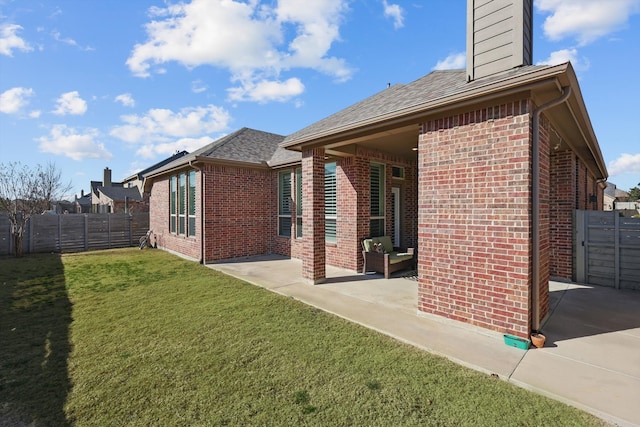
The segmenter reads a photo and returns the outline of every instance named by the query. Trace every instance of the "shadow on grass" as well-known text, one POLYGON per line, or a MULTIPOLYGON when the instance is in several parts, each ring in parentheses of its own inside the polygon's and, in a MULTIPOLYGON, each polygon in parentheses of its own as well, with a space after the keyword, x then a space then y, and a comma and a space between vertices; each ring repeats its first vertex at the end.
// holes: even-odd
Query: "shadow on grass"
POLYGON ((71 319, 71 304, 67 294, 62 262, 59 254, 38 254, 18 258, 0 257, 0 426, 26 425, 45 426, 64 426, 69 425, 64 412, 64 406, 71 387, 67 367, 68 358, 70 351, 69 330, 71 319))

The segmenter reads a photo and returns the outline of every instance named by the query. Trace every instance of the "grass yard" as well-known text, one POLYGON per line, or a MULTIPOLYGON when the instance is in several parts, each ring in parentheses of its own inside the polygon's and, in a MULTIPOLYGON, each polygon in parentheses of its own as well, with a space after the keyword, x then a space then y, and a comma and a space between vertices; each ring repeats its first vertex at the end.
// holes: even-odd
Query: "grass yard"
POLYGON ((0 426, 126 426, 290 426, 304 425, 341 426, 451 426, 604 425, 600 420, 570 407, 452 363, 296 301, 215 272, 162 251, 129 249, 64 255, 50 254, 0 259, 0 426))

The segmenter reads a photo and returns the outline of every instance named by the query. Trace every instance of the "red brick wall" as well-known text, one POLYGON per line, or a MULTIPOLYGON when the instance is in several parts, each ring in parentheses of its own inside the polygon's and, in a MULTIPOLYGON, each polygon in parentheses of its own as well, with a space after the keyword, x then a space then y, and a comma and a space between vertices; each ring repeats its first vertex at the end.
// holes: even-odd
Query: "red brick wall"
POLYGON ((576 186, 577 180, 576 156, 571 150, 565 150, 551 153, 551 200, 551 220, 550 237, 551 241, 550 256, 550 276, 556 278, 572 279, 573 273, 573 214, 575 207, 577 190, 576 186))
POLYGON ((169 176, 164 177, 154 180, 151 190, 149 199, 150 209, 150 227, 155 238, 151 240, 157 243, 158 247, 179 253, 196 260, 201 260, 200 229, 200 173, 196 172, 196 237, 190 237, 170 233, 169 228, 169 197, 170 191, 169 176))
POLYGON ((422 125, 419 145, 418 220, 418 246, 419 268, 418 310, 497 331, 525 336, 529 333, 530 318, 531 228, 530 204, 531 156, 530 107, 526 100, 427 122, 422 125))
POLYGON ((603 188, 594 176, 574 153, 568 149, 561 151, 551 151, 551 222, 550 237, 551 241, 550 272, 551 277, 571 280, 574 279, 573 269, 574 265, 573 218, 575 209, 586 210, 603 209, 603 188), (590 197, 595 196, 595 201, 590 197))
POLYGON ((301 252, 302 264, 302 276, 315 283, 326 278, 325 248, 324 179, 325 172, 324 161, 324 149, 313 149, 303 151, 302 158, 303 192, 303 247, 301 252))
POLYGON ((273 172, 268 170, 259 170, 229 166, 207 164, 205 168, 205 250, 207 262, 237 257, 270 253, 274 236, 278 233, 275 228, 277 215, 277 199, 273 200, 273 172))

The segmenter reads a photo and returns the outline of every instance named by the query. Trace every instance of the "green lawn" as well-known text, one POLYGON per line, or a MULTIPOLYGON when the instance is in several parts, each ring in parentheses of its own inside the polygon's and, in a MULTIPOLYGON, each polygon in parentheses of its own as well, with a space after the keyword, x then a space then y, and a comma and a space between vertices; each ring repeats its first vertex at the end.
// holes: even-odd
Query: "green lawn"
POLYGON ((450 362, 290 299, 232 278, 158 250, 129 249, 64 255, 48 254, 26 256, 20 259, 0 257, 0 425, 158 426, 291 425, 386 426, 417 425, 451 426, 602 425, 601 421, 575 409, 450 362))

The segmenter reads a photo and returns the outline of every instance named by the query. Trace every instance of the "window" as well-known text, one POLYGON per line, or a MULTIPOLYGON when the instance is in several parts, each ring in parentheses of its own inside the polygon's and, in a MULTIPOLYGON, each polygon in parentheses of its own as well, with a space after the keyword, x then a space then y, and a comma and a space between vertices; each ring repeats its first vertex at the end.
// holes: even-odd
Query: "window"
POLYGON ((186 173, 181 173, 178 178, 178 234, 185 234, 185 224, 186 202, 186 173))
POLYGON ((325 166, 325 238, 326 242, 335 243, 337 240, 337 229, 336 225, 337 213, 336 173, 336 163, 327 163, 325 166))
POLYGON ((176 234, 187 235, 193 238, 196 234, 196 171, 190 171, 187 173, 181 173, 170 177, 170 193, 169 208, 170 212, 169 219, 169 232, 176 234))
POLYGON ((291 171, 287 170, 288 171, 279 172, 278 177, 278 187, 279 191, 278 196, 278 236, 291 237, 291 200, 292 202, 291 193, 291 171))
POLYGON ((176 227, 177 219, 176 214, 177 210, 176 206, 177 200, 177 176, 171 176, 170 181, 170 233, 176 233, 176 227))
POLYGON ((195 237, 196 233, 196 171, 190 171, 188 175, 188 236, 195 237))
POLYGON ((371 163, 370 168, 370 236, 381 236, 385 235, 385 166, 381 164, 371 163))
POLYGON ((396 166, 392 166, 392 177, 395 179, 403 180, 405 177, 405 169, 404 167, 396 166))
POLYGON ((303 238, 303 231, 302 226, 303 222, 302 199, 302 169, 298 167, 295 171, 295 183, 296 191, 295 195, 296 209, 296 238, 303 238))

